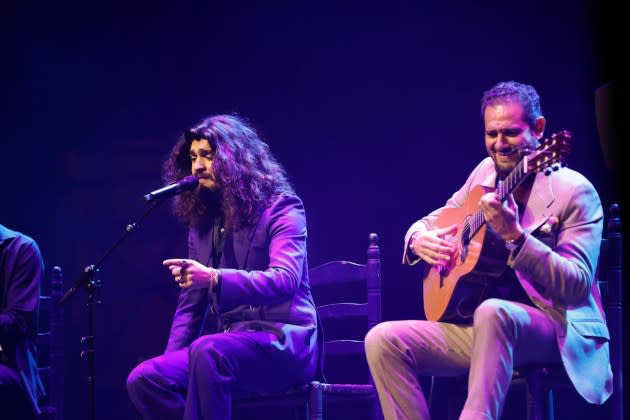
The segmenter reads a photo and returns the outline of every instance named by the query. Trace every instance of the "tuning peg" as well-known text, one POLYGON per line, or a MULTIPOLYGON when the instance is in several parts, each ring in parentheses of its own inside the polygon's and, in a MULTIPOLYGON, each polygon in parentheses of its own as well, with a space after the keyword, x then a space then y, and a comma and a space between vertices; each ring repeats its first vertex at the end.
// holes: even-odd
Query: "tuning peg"
POLYGON ((552 172, 553 171, 549 168, 546 168, 543 173, 544 173, 545 176, 549 176, 552 172))

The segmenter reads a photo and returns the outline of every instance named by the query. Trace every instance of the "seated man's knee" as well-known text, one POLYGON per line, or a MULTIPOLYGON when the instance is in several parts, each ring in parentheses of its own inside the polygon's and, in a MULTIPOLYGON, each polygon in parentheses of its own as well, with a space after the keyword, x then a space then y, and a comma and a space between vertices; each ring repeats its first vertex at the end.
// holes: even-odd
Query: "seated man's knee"
POLYGON ((478 306, 474 313, 474 326, 506 325, 509 324, 511 320, 511 316, 510 307, 513 303, 500 299, 492 298, 484 301, 478 306))
POLYGON ((195 340, 189 347, 189 368, 191 372, 201 369, 205 375, 212 374, 212 372, 217 370, 217 366, 222 366, 227 367, 227 362, 223 356, 220 346, 217 342, 214 335, 206 335, 195 340))
POLYGON ((136 393, 139 389, 143 387, 143 384, 150 380, 152 376, 156 375, 156 371, 152 360, 146 360, 141 363, 133 369, 127 377, 126 387, 129 394, 136 393))
POLYGON ((393 323, 389 322, 383 322, 373 327, 367 334, 365 338, 365 349, 368 360, 378 358, 383 355, 387 348, 391 346, 393 323))

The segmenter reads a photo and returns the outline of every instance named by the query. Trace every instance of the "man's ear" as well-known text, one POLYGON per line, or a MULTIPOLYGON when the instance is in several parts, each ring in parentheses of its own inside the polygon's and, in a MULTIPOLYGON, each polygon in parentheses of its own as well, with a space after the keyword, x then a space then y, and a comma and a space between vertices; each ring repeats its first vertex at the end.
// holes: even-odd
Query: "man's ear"
POLYGON ((546 123, 546 121, 544 117, 543 116, 539 116, 535 121, 534 126, 534 134, 537 140, 541 140, 543 136, 546 123))

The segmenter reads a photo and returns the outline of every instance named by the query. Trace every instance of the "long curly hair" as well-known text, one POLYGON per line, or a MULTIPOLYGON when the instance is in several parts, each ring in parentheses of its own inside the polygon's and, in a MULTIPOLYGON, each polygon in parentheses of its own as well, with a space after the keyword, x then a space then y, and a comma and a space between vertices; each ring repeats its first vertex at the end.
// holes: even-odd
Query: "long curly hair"
POLYGON ((496 84, 488 90, 484 92, 481 102, 481 116, 483 120, 486 108, 501 102, 514 101, 520 103, 524 109, 525 119, 530 128, 534 128, 537 118, 543 115, 542 112, 539 95, 533 86, 513 81, 500 82, 496 84))
POLYGON ((166 183, 172 183, 191 174, 190 146, 193 140, 207 139, 214 152, 212 171, 219 190, 215 192, 202 188, 181 193, 173 199, 173 211, 176 217, 187 225, 204 231, 208 229, 219 215, 223 217, 226 228, 237 229, 255 223, 264 209, 269 205, 273 197, 283 193, 293 193, 293 189, 289 182, 285 171, 272 154, 269 147, 242 118, 234 115, 216 115, 205 118, 180 136, 163 165, 163 178, 166 183))

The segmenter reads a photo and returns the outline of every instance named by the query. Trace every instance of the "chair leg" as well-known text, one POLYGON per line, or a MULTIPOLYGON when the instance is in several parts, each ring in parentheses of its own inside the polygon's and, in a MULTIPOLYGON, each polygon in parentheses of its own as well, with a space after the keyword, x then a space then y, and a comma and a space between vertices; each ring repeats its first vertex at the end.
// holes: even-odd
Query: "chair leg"
POLYGON ((541 408, 542 400, 540 393, 540 373, 537 369, 528 373, 526 378, 525 389, 527 413, 527 420, 542 420, 541 408))
POLYGON ((544 412, 546 415, 546 419, 544 420, 554 420, 555 415, 554 411, 553 390, 551 388, 547 390, 547 394, 545 399, 544 412))
POLYGON ((309 415, 307 420, 323 420, 323 394, 321 385, 319 383, 315 383, 310 385, 309 402, 308 407, 309 415))
POLYGON ((528 373, 526 380, 527 420, 554 420, 553 393, 552 389, 543 389, 542 382, 542 372, 540 369, 536 369, 528 373))
POLYGON ((467 386, 461 383, 457 383, 457 379, 452 379, 449 384, 448 394, 447 401, 447 420, 457 420, 461 413, 466 400, 467 394, 467 386))

